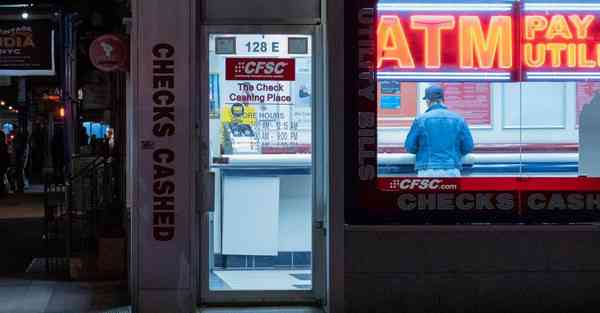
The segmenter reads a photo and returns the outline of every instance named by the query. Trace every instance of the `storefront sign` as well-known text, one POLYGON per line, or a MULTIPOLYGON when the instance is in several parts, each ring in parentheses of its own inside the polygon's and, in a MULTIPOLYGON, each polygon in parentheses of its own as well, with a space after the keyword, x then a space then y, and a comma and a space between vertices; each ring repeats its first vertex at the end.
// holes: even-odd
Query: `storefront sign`
POLYGON ((0 22, 0 75, 15 76, 47 76, 55 74, 54 46, 54 30, 49 20, 27 20, 13 21, 5 20, 0 22))
POLYGON ((227 97, 225 103, 265 104, 271 104, 288 105, 293 104, 290 87, 290 83, 285 81, 280 82, 276 81, 225 81, 224 87, 227 92, 227 97))
POLYGON ((137 57, 134 66, 134 93, 136 98, 134 112, 134 123, 135 175, 133 212, 135 257, 136 285, 139 290, 134 299, 138 312, 155 311, 157 302, 175 312, 189 312, 193 310, 195 293, 192 281, 195 274, 192 266, 186 266, 195 263, 192 250, 198 247, 194 245, 195 211, 194 198, 197 174, 194 170, 192 135, 195 129, 192 123, 193 108, 198 107, 191 82, 197 78, 193 73, 196 62, 192 54, 194 42, 188 39, 192 37, 194 23, 192 1, 175 0, 166 2, 158 0, 134 1, 134 10, 136 35, 134 41, 137 57), (168 10, 170 18, 163 18, 168 10))
POLYGON ((405 81, 492 81, 600 79, 600 20, 600 3, 592 3, 524 1, 520 3, 508 1, 497 1, 489 3, 477 2, 381 3, 377 5, 378 15, 376 27, 377 41, 377 61, 378 77, 401 79, 405 81))
POLYGON ((128 52, 128 43, 119 36, 111 34, 107 34, 99 37, 94 40, 90 46, 89 51, 90 59, 93 65, 100 70, 105 72, 109 72, 117 70, 127 70, 128 52))
POLYGON ((226 80, 267 80, 290 81, 295 81, 295 59, 271 58, 226 58, 226 80))
POLYGON ((514 52, 515 39, 512 11, 512 3, 505 2, 484 4, 464 4, 444 3, 411 3, 378 3, 377 36, 377 69, 381 78, 397 78, 405 80, 424 80, 423 75, 435 80, 510 80, 515 67, 514 52))
POLYGON ((413 211, 424 210, 428 211, 467 210, 496 210, 517 211, 519 216, 524 216, 534 211, 551 210, 591 211, 600 216, 600 179, 572 178, 529 178, 525 179, 511 178, 430 178, 394 177, 394 178, 378 178, 378 188, 384 192, 395 192, 397 208, 403 211, 413 211))

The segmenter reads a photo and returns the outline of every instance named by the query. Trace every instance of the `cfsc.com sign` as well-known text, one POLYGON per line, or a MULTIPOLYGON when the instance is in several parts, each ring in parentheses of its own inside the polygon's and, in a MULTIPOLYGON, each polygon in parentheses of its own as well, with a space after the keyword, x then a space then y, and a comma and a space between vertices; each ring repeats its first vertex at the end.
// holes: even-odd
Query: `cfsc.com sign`
POLYGON ((442 179, 404 179, 393 182, 394 186, 401 190, 454 190, 458 189, 458 185, 454 184, 445 184, 442 179))
POLYGON ((266 81, 270 80, 287 81, 295 81, 295 59, 289 58, 226 58, 226 80, 259 80, 266 81))
POLYGON ((555 178, 530 178, 526 180, 520 180, 516 178, 401 178, 378 178, 378 187, 381 191, 394 192, 396 199, 396 206, 404 211, 419 210, 506 210, 545 211, 553 210, 588 211, 600 211, 600 181, 581 178, 568 178, 563 180, 555 178))
POLYGON ((434 191, 445 190, 450 191, 455 190, 459 190, 459 181, 455 179, 427 178, 389 178, 385 179, 378 179, 378 189, 385 191, 434 191))

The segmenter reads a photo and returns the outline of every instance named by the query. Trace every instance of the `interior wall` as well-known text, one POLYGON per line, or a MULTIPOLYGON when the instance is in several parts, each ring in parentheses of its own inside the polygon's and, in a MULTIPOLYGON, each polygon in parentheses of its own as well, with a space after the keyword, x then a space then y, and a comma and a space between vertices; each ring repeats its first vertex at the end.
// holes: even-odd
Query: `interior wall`
MULTIPOLYGON (((547 143, 550 137, 554 143, 577 143, 579 135, 576 112, 576 83, 528 83, 493 83, 491 99, 491 126, 470 126, 475 144, 528 143, 547 143), (542 121, 538 118, 542 113, 545 117, 542 121)), ((410 127, 379 127, 378 132, 378 143, 384 145, 398 145, 402 147, 410 127)), ((424 112, 427 108, 421 103, 420 112, 424 112)), ((420 92, 425 88, 419 87, 420 92)))
MULTIPOLYGON (((249 202, 245 199, 236 199, 243 195, 228 193, 222 194, 221 189, 216 187, 216 193, 222 196, 216 198, 230 197, 230 201, 238 200, 244 202, 243 207, 238 205, 223 207, 220 200, 214 215, 214 253, 249 255, 259 255, 251 252, 250 246, 267 244, 268 241, 277 247, 277 252, 311 252, 311 204, 312 196, 310 175, 282 175, 277 177, 278 197, 273 197, 272 201, 276 201, 279 209, 277 216, 276 235, 268 236, 269 240, 259 240, 256 232, 250 232, 242 227, 229 227, 225 229, 221 228, 224 223, 229 226, 232 222, 232 218, 236 219, 235 223, 242 225, 248 224, 250 217, 256 219, 256 223, 249 223, 259 229, 267 228, 266 219, 271 215, 262 213, 264 202, 249 202), (232 243, 237 253, 227 252, 231 249, 221 250, 223 246, 222 239, 226 232, 228 237, 237 238, 229 243, 229 249, 232 243), (232 210, 236 212, 229 212, 229 220, 222 220, 225 210, 232 210), (254 212, 248 216, 247 212, 254 212), (238 238, 245 238, 244 242, 238 238)), ((244 193, 258 195, 262 198, 266 197, 265 190, 254 184, 245 184, 244 193)), ((217 173, 218 182, 217 186, 221 186, 220 181, 224 178, 217 173)), ((241 179, 238 177, 228 177, 232 180, 241 179)))
POLYGON ((278 250, 287 252, 292 251, 304 252, 311 251, 311 196, 312 176, 308 175, 287 175, 280 178, 280 202, 278 250))

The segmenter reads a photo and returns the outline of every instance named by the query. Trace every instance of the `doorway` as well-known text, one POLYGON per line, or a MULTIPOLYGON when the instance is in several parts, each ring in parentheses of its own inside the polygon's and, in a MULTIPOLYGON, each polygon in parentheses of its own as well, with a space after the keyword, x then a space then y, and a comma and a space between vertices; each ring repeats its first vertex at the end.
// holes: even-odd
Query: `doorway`
POLYGON ((249 27, 213 26, 204 31, 202 52, 205 57, 201 74, 203 102, 201 109, 202 140, 207 148, 201 152, 207 179, 201 231, 201 302, 256 302, 317 303, 322 297, 324 265, 324 246, 325 233, 322 229, 325 203, 325 119, 322 101, 322 75, 319 28, 314 26, 289 28, 256 26, 249 27))

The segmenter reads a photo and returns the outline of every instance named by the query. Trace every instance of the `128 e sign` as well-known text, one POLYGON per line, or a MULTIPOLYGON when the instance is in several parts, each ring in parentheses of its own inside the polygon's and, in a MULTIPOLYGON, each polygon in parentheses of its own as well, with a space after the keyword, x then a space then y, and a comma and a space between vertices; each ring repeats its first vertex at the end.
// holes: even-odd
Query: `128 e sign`
POLYGON ((245 45, 247 49, 247 52, 251 52, 258 53, 262 52, 264 53, 271 52, 276 53, 280 52, 280 43, 278 42, 270 42, 270 46, 268 42, 264 41, 250 41, 245 44, 245 45), (270 52, 269 50, 270 47, 270 52))

